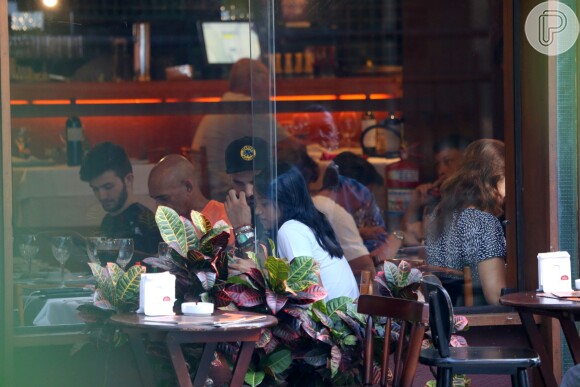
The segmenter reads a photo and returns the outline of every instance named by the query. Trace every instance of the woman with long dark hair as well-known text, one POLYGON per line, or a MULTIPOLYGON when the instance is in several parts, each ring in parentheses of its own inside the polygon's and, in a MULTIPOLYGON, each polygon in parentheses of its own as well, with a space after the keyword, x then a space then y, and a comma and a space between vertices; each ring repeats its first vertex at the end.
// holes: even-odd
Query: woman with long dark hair
POLYGON ((506 286, 505 264, 506 250, 505 238, 501 224, 498 218, 503 212, 503 203, 505 196, 505 146, 500 140, 482 139, 473 142, 466 148, 464 158, 458 170, 445 181, 441 187, 442 199, 429 221, 426 240, 427 263, 434 265, 462 270, 466 266, 471 267, 475 304, 498 304, 501 288, 506 286))
POLYGON ((279 256, 290 260, 300 256, 311 256, 320 266, 320 275, 322 284, 328 293, 327 300, 342 296, 357 298, 359 293, 355 278, 332 228, 325 216, 315 208, 302 174, 294 167, 287 164, 279 164, 276 175, 265 171, 258 175, 255 181, 256 213, 264 226, 275 234, 276 245, 279 256))

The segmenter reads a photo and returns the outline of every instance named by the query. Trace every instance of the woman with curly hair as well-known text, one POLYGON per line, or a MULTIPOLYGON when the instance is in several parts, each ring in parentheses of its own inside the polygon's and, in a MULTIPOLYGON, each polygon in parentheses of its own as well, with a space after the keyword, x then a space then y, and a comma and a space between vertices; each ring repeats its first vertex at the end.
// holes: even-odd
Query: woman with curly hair
POLYGON ((501 224, 498 218, 503 212, 503 203, 505 196, 505 146, 500 140, 482 139, 473 142, 466 148, 464 158, 458 170, 445 181, 441 188, 442 199, 429 220, 425 243, 428 264, 461 270, 467 265, 471 268, 474 297, 474 304, 498 304, 501 290, 506 284, 505 264, 506 250, 505 238, 501 224))

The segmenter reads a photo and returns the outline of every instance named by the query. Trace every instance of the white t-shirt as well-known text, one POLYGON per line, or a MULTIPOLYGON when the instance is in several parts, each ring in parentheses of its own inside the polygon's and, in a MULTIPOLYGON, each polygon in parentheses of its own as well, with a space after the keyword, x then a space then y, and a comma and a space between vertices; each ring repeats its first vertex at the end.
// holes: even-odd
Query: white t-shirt
POLYGON ((318 195, 312 198, 316 208, 325 215, 330 223, 343 250, 345 258, 350 261, 364 255, 368 255, 369 252, 364 243, 353 218, 343 207, 328 197, 318 195))
POLYGON ((319 263, 320 267, 320 276, 324 287, 328 293, 326 299, 327 301, 341 296, 345 296, 355 299, 359 297, 359 290, 353 273, 347 261, 344 257, 331 257, 318 243, 312 230, 304 224, 295 220, 289 220, 284 223, 278 231, 277 238, 277 248, 279 256, 287 259, 291 262, 295 257, 304 256, 313 257, 315 261, 319 263))

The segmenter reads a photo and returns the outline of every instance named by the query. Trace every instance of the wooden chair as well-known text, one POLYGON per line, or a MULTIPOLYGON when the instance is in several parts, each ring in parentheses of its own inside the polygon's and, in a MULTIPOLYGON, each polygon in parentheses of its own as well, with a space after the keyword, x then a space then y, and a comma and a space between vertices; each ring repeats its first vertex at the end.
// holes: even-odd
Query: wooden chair
POLYGON ((364 363, 364 386, 373 386, 373 316, 387 317, 384 339, 382 350, 381 365, 380 386, 386 386, 388 378, 389 352, 391 337, 391 324, 393 319, 397 319, 401 325, 394 361, 393 381, 392 386, 397 387, 407 387, 412 385, 415 374, 422 342, 428 320, 428 305, 423 303, 404 299, 370 295, 361 295, 358 300, 358 313, 368 314, 365 338, 364 363))
POLYGON ((511 374, 512 386, 529 386, 527 369, 538 366, 540 362, 538 354, 531 349, 525 348, 497 347, 449 347, 453 324, 453 310, 450 297, 442 285, 431 277, 424 277, 422 281, 425 296, 429 303, 429 324, 431 331, 434 348, 422 350, 419 359, 420 363, 437 367, 437 386, 447 387, 452 385, 452 375, 465 373, 478 374, 511 374))
POLYGON ((362 270, 360 274, 359 291, 361 295, 368 295, 373 293, 373 280, 371 277, 371 271, 369 270, 362 270))
POLYGON ((192 149, 188 151, 188 157, 189 159, 195 167, 197 174, 199 187, 203 195, 208 199, 210 195, 210 181, 208 165, 207 152, 206 148, 203 146, 196 150, 192 149))

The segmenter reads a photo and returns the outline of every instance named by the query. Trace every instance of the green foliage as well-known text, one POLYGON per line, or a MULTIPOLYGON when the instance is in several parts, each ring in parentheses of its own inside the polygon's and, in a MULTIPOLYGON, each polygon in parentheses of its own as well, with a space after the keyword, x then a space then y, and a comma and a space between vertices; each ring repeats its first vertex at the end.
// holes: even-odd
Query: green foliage
POLYGON ((180 216, 170 207, 158 206, 155 217, 163 239, 171 248, 171 257, 154 257, 146 258, 144 262, 165 271, 169 271, 176 276, 176 296, 179 301, 190 301, 207 300, 216 302, 218 306, 222 305, 219 300, 215 298, 227 277, 227 254, 226 249, 229 236, 229 226, 223 221, 216 223, 213 228, 208 219, 201 213, 192 211, 190 220, 180 216))
POLYGON ((116 263, 108 262, 105 268, 96 263, 88 263, 96 281, 96 286, 93 304, 81 304, 77 309, 81 318, 86 322, 87 326, 85 330, 86 335, 71 348, 71 354, 76 353, 87 344, 94 344, 98 347, 118 347, 127 342, 127 337, 118 329, 105 324, 106 320, 114 313, 122 313, 133 312, 139 307, 139 287, 141 274, 145 272, 145 266, 132 266, 125 273, 116 263))
POLYGON ((163 240, 174 248, 182 257, 189 249, 187 244, 189 238, 192 238, 195 233, 192 226, 187 228, 190 233, 186 236, 186 226, 182 220, 173 209, 163 206, 159 206, 156 211, 155 218, 163 240))
POLYGON ((382 295, 413 300, 417 300, 420 292, 419 288, 422 275, 418 269, 410 267, 409 263, 403 260, 399 264, 398 266, 385 260, 383 267, 383 271, 379 271, 375 277, 375 281, 379 286, 381 295, 382 295))
POLYGON ((125 273, 116 263, 108 262, 105 268, 96 263, 88 263, 96 280, 95 304, 98 308, 120 312, 128 312, 133 311, 138 307, 139 297, 139 293, 140 275, 145 272, 145 267, 139 266, 132 266, 125 273))
MULTIPOLYGON (((341 297, 325 302, 326 292, 318 282, 319 265, 310 257, 296 257, 290 263, 285 259, 272 256, 266 258, 263 270, 253 269, 243 275, 230 278, 224 290, 238 309, 274 314, 278 319, 278 326, 265 330, 257 346, 252 363, 250 381, 246 378, 246 383, 252 385, 277 385, 283 380, 292 385, 305 383, 309 385, 354 385, 362 383, 360 379, 362 356, 362 338, 365 322, 364 317, 356 312, 356 305, 349 297, 341 297), (249 304, 249 300, 242 296, 250 291, 260 293, 262 302, 258 304, 249 304), (266 375, 259 383, 255 375, 261 371, 266 375)), ((271 240, 272 251, 276 251, 271 240)))
POLYGON ((246 384, 250 386, 253 387, 260 385, 264 379, 265 375, 265 373, 261 371, 256 372, 250 369, 249 369, 246 374, 244 378, 245 385, 246 384))
POLYGON ((304 257, 295 257, 290 264, 290 273, 287 279, 287 286, 291 291, 296 292, 318 283, 318 278, 316 275, 316 262, 310 257, 304 257))
POLYGON ((290 273, 290 266, 285 259, 281 259, 274 257, 267 257, 265 264, 265 268, 269 275, 270 282, 270 286, 272 290, 278 293, 282 293, 286 291, 286 282, 289 277, 290 273))

